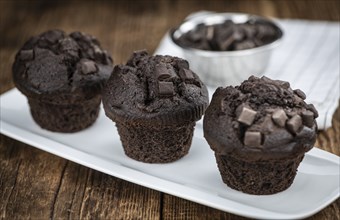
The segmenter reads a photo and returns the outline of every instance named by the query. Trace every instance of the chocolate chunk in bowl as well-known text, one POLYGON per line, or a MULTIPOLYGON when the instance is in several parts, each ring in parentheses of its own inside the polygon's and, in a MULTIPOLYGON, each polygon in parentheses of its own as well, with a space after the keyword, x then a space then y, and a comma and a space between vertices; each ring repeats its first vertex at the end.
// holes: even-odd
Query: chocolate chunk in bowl
POLYGON ((190 17, 176 28, 170 31, 170 37, 175 45, 182 51, 184 58, 188 60, 193 71, 197 73, 206 85, 214 86, 235 85, 240 83, 251 75, 260 76, 265 70, 269 63, 273 49, 277 47, 282 39, 283 35, 283 31, 274 21, 260 16, 237 13, 205 13, 196 16, 190 17))
POLYGON ((242 23, 233 22, 232 20, 226 20, 222 23, 208 24, 201 23, 195 28, 187 32, 182 34, 179 38, 175 39, 178 45, 183 47, 200 49, 210 51, 234 51, 254 48, 274 42, 279 37, 280 33, 276 26, 268 22, 260 21, 251 17, 246 22, 242 23))

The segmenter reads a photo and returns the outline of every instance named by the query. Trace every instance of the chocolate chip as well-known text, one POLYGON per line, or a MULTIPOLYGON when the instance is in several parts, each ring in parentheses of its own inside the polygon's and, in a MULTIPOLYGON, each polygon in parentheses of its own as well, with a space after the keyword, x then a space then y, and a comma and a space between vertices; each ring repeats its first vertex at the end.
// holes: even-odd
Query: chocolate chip
MULTIPOLYGON (((257 81, 258 79, 259 78, 253 75, 251 75, 248 79, 248 81, 257 81)), ((268 79, 269 79, 269 78, 268 77, 268 79)))
POLYGON ((202 26, 197 26, 197 28, 198 29, 194 30, 188 32, 190 33, 188 37, 194 42, 198 42, 202 39, 204 38, 203 30, 204 31, 201 27, 202 26))
POLYGON ((76 57, 77 55, 78 57, 78 51, 79 47, 75 40, 69 37, 65 38, 64 38, 60 40, 59 41, 59 49, 62 51, 67 51, 68 53, 69 54, 76 57))
POLYGON ((81 32, 77 31, 76 32, 72 32, 70 35, 71 37, 75 39, 79 39, 83 37, 85 35, 81 32))
POLYGON ((185 69, 189 69, 189 65, 188 61, 182 59, 178 59, 176 63, 175 62, 175 66, 176 66, 178 70, 185 68, 185 69))
POLYGON ((294 89, 296 90, 293 90, 295 94, 301 98, 301 99, 305 100, 306 99, 306 95, 305 94, 302 90, 298 89, 294 89))
POLYGON ((239 129, 240 125, 238 122, 234 121, 232 121, 231 126, 235 129, 239 129))
POLYGON ((297 133, 297 137, 301 138, 301 140, 311 139, 309 138, 315 136, 315 130, 306 126, 302 126, 304 127, 297 133))
POLYGON ((96 63, 90 60, 85 60, 87 61, 82 61, 81 64, 81 72, 84 74, 89 74, 97 72, 97 67, 96 63))
POLYGON ((264 112, 272 114, 273 113, 277 110, 272 108, 268 108, 264 110, 266 111, 264 112))
POLYGON ((155 66, 155 73, 158 80, 164 80, 171 77, 171 75, 170 75, 166 66, 164 63, 160 63, 155 66))
POLYGON ((74 40, 70 38, 64 38, 60 40, 59 41, 60 46, 59 46, 61 50, 66 50, 73 49, 76 44, 74 40))
POLYGON ((57 42, 60 39, 64 36, 64 33, 62 31, 56 30, 50 30, 52 31, 48 31, 43 34, 43 35, 48 42, 53 43, 57 42))
POLYGON ((266 82, 273 82, 273 80, 265 76, 262 76, 261 79, 266 82))
POLYGON ((245 133, 244 140, 244 145, 254 147, 260 147, 261 145, 261 133, 259 132, 246 131, 245 133))
POLYGON ((166 64, 168 73, 170 76, 170 78, 178 78, 178 74, 176 72, 174 68, 171 64, 166 64))
POLYGON ((248 126, 252 124, 255 118, 255 116, 257 113, 257 112, 251 109, 244 106, 243 106, 237 120, 238 121, 241 123, 248 125, 248 126))
POLYGON ((286 89, 290 88, 290 83, 286 81, 279 80, 275 80, 282 88, 286 89))
POLYGON ((297 114, 295 111, 287 110, 285 110, 286 115, 290 118, 291 118, 297 114))
POLYGON ((318 112, 314 106, 313 104, 308 104, 307 107, 307 109, 313 112, 314 114, 314 118, 317 118, 318 116, 318 112))
POLYGON ((269 42, 273 41, 273 36, 275 36, 276 32, 275 28, 274 28, 271 26, 264 23, 257 25, 257 34, 256 36, 260 39, 265 42, 269 42))
POLYGON ((100 55, 103 53, 103 52, 99 46, 97 45, 93 45, 94 53, 100 55))
POLYGON ((303 111, 301 115, 302 115, 302 120, 304 125, 306 125, 306 126, 311 128, 314 124, 314 113, 312 111, 306 110, 307 111, 303 111))
POLYGON ((244 38, 245 34, 241 27, 239 26, 235 26, 234 30, 233 35, 235 41, 240 41, 244 38))
POLYGON ((212 40, 214 35, 214 27, 213 26, 209 26, 207 27, 206 36, 207 41, 208 40, 212 40))
POLYGON ((299 129, 300 128, 302 124, 302 120, 301 116, 297 115, 294 116, 290 119, 287 121, 287 128, 291 133, 296 134, 299 129))
POLYGON ((19 54, 19 59, 25 61, 29 60, 33 60, 34 56, 33 50, 31 49, 29 50, 21 50, 19 54))
POLYGON ((260 39, 254 38, 254 40, 253 40, 256 46, 256 47, 261 46, 265 44, 265 42, 264 42, 260 39))
POLYGON ((264 134, 272 133, 276 128, 275 124, 272 119, 271 116, 271 114, 267 114, 269 115, 266 115, 260 129, 260 132, 264 134))
POLYGON ((186 80, 190 80, 194 79, 194 76, 191 70, 187 69, 180 69, 179 74, 180 78, 184 81, 186 80))
POLYGON ((236 50, 241 50, 254 48, 256 46, 254 42, 250 40, 246 41, 245 41, 237 44, 235 47, 236 50))
POLYGON ((175 92, 174 90, 174 86, 172 82, 164 82, 160 81, 159 84, 159 93, 160 97, 169 97, 173 96, 175 92))
POLYGON ((272 115, 272 119, 275 123, 276 124, 281 127, 284 127, 287 119, 289 118, 287 116, 283 109, 279 109, 275 111, 272 115))
POLYGON ((47 48, 49 44, 49 42, 44 38, 39 38, 38 42, 37 43, 40 48, 47 48))
POLYGON ((221 40, 217 41, 217 45, 219 46, 219 50, 224 51, 228 50, 234 42, 235 40, 232 34, 231 36, 230 36, 224 40, 223 41, 221 40))
POLYGON ((257 38, 254 38, 256 33, 256 30, 253 25, 247 24, 245 24, 242 28, 248 40, 249 39, 254 39, 254 40, 257 38))

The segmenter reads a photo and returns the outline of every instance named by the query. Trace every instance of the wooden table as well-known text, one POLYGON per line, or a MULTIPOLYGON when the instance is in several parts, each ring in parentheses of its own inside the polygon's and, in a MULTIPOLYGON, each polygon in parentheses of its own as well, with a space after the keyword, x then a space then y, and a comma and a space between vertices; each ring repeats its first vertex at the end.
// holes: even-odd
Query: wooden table
MULTIPOLYGON (((1 47, 0 60, 0 94, 14 87, 11 77, 11 66, 16 52, 28 37, 52 28, 59 28, 68 32, 78 30, 92 34, 100 39, 104 48, 108 48, 112 54, 116 64, 125 62, 133 51, 145 48, 153 52, 163 35, 168 29, 177 25, 190 13, 200 10, 229 11, 250 13, 281 18, 299 18, 317 20, 330 20, 339 21, 339 1, 324 0, 316 1, 307 0, 271 1, 260 0, 208 1, 165 1, 94 1, 11 1, 1 0, 0 5, 0 43, 1 47)), ((57 218, 84 219, 192 219, 246 219, 240 217, 144 187, 107 175, 37 149, 2 135, 1 134, 0 155, 0 219, 22 219, 26 218, 39 219, 57 218)), ((319 133, 316 146, 340 156, 340 110, 339 107, 333 118, 333 127, 319 133)), ((329 206, 309 219, 340 219, 340 198, 329 206)))

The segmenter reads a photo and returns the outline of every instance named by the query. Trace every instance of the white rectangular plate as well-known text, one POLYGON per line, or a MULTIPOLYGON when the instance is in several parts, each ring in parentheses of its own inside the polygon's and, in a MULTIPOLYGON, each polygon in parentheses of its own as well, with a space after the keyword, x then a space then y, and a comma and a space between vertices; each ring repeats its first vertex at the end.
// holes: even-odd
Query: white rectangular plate
POLYGON ((319 211, 339 197, 340 174, 339 157, 319 149, 315 148, 308 152, 299 167, 298 173, 291 187, 283 192, 272 195, 264 196, 249 195, 229 188, 222 182, 213 153, 203 137, 201 121, 197 124, 193 141, 189 154, 183 158, 175 162, 167 164, 147 164, 135 161, 125 156, 115 127, 111 120, 105 117, 103 110, 101 110, 98 120, 89 128, 73 134, 66 134, 51 132, 41 129, 32 119, 26 99, 18 90, 14 89, 2 95, 0 99, 1 107, 1 133, 8 136, 43 150, 83 165, 113 176, 147 187, 228 212, 247 217, 273 219, 303 218, 311 215, 319 211))

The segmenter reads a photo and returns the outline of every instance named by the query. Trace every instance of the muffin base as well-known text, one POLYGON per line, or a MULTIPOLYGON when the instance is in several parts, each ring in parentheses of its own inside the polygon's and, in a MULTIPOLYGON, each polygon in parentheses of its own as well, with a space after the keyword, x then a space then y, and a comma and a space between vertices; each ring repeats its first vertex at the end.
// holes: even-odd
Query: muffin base
POLYGON ((99 108, 101 99, 99 96, 78 104, 55 104, 41 101, 34 99, 28 98, 31 114, 36 123, 42 128, 52 131, 58 132, 62 132, 67 133, 76 132, 86 128, 93 124, 97 118, 99 113, 99 108))
POLYGON ((129 157, 138 161, 149 163, 166 163, 175 161, 181 158, 187 154, 190 148, 192 140, 195 122, 191 122, 179 125, 173 125, 157 127, 158 126, 146 126, 138 124, 125 124, 117 122, 116 125, 124 150, 125 154, 129 157))
POLYGON ((300 155, 296 158, 286 159, 282 160, 249 162, 240 160, 226 155, 215 155, 217 163, 223 182, 233 189, 244 192, 249 194, 262 195, 274 194, 285 190, 292 184, 297 172, 297 169, 305 154, 300 155))

